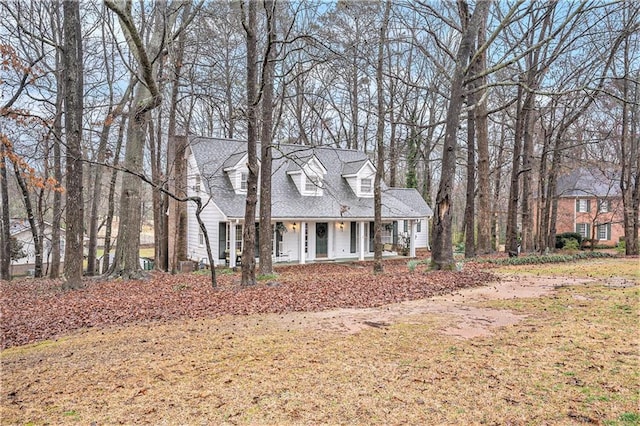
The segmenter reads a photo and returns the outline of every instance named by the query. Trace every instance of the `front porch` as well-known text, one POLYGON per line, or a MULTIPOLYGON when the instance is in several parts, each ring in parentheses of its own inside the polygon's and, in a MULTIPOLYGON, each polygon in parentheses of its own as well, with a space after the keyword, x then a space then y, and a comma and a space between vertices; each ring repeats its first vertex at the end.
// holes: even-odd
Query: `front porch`
MULTIPOLYGON (((337 220, 329 221, 307 221, 286 220, 273 222, 272 247, 273 247, 272 258, 274 263, 299 263, 333 261, 340 259, 349 260, 365 260, 373 257, 374 241, 374 225, 370 220, 350 221, 337 220)), ((402 220, 402 231, 398 221, 383 221, 382 237, 383 257, 396 256, 400 253, 415 258, 416 249, 417 221, 412 219, 402 220)), ((242 236, 243 226, 239 220, 234 222, 221 222, 219 229, 219 259, 223 260, 225 265, 240 265, 243 246, 242 236)), ((259 241, 256 241, 255 255, 258 259, 259 241)))

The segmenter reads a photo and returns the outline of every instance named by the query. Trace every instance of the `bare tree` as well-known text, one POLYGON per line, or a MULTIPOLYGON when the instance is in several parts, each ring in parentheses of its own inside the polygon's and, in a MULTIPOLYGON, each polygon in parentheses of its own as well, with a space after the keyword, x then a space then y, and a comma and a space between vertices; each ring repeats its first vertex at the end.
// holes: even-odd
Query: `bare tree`
POLYGON ((276 53, 275 43, 276 31, 276 0, 265 0, 263 4, 265 12, 267 31, 266 51, 262 68, 262 93, 261 100, 262 104, 261 143, 261 166, 260 170, 261 186, 260 196, 259 255, 259 267, 261 276, 273 273, 272 258, 272 236, 273 232, 271 222, 271 186, 272 164, 272 136, 274 80, 276 53))
POLYGON ((63 59, 63 66, 65 70, 64 91, 66 155, 66 235, 64 273, 65 288, 77 288, 81 286, 83 266, 84 216, 83 185, 82 125, 84 95, 82 34, 79 7, 79 2, 71 0, 64 0, 63 5, 64 52, 63 59))
POLYGON ((257 113, 258 95, 256 86, 257 74, 257 14, 255 1, 250 0, 242 3, 243 12, 242 24, 246 34, 247 54, 247 81, 246 85, 247 95, 247 163, 248 169, 246 203, 243 236, 242 267, 241 286, 255 285, 256 281, 255 274, 255 246, 256 230, 255 225, 258 182, 257 142, 258 130, 257 113))
POLYGON ((479 2, 468 20, 469 24, 462 34, 456 57, 456 65, 451 84, 449 106, 447 111, 445 136, 442 163, 442 172, 435 206, 433 230, 432 261, 432 268, 437 269, 452 270, 455 266, 452 248, 452 232, 451 227, 453 196, 453 185, 455 170, 455 159, 457 143, 457 132, 460 113, 464 96, 464 80, 468 71, 467 65, 472 52, 474 38, 482 22, 487 19, 490 2, 479 2))
MULTIPOLYGON (((124 168, 137 173, 142 171, 143 153, 150 111, 160 106, 162 99, 156 80, 158 66, 168 40, 180 6, 175 2, 168 6, 159 4, 154 10, 151 36, 146 46, 142 35, 134 21, 131 4, 123 1, 106 0, 105 5, 117 15, 129 47, 138 62, 137 76, 143 83, 136 86, 133 104, 130 115, 125 153, 124 168)), ((139 278, 141 274, 139 262, 139 252, 141 224, 141 201, 142 189, 139 177, 134 174, 127 174, 123 177, 120 204, 120 219, 115 257, 113 264, 109 272, 112 277, 120 276, 126 278, 139 278)))
POLYGON ((374 262, 373 269, 374 273, 381 273, 384 269, 382 261, 382 196, 381 187, 384 170, 384 134, 386 110, 385 111, 384 96, 383 71, 384 67, 384 52, 387 42, 387 27, 388 27, 391 4, 389 0, 386 0, 383 15, 379 31, 380 37, 378 41, 378 54, 376 68, 377 110, 377 128, 376 132, 377 164, 374 182, 374 262))

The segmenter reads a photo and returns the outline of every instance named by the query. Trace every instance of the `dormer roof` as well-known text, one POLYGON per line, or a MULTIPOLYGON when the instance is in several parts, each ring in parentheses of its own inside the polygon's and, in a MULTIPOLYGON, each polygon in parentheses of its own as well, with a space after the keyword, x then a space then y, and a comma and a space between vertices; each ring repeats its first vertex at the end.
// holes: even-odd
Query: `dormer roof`
POLYGON ((233 169, 237 169, 241 165, 246 163, 249 155, 245 152, 238 152, 233 154, 226 159, 223 164, 223 170, 227 171, 233 169))
POLYGON ((342 169, 342 176, 344 177, 357 176, 361 170, 368 164, 374 169, 372 162, 367 158, 358 160, 347 162, 343 164, 342 169))
POLYGON ((300 156, 296 155, 292 155, 289 162, 287 169, 287 173, 292 174, 292 173, 301 172, 306 167, 315 169, 321 171, 322 175, 327 174, 327 169, 317 157, 313 154, 307 154, 300 156))

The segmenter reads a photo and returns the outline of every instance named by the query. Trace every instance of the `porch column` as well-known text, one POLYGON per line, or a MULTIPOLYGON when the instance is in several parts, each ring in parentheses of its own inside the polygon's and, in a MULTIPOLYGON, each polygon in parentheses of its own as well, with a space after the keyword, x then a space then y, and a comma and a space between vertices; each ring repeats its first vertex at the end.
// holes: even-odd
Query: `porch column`
POLYGON ((365 259, 365 222, 363 221, 359 223, 359 244, 359 260, 362 261, 365 259))
POLYGON ((414 257, 416 256, 416 245, 417 229, 417 225, 415 220, 410 220, 409 222, 410 238, 410 245, 409 256, 413 258, 414 257))
POLYGON ((232 268, 236 266, 236 252, 235 248, 236 234, 236 222, 229 222, 229 265, 232 268))
POLYGON ((306 260, 305 255, 305 237, 306 223, 304 222, 300 222, 300 234, 299 239, 300 243, 299 246, 299 264, 305 264, 306 260))

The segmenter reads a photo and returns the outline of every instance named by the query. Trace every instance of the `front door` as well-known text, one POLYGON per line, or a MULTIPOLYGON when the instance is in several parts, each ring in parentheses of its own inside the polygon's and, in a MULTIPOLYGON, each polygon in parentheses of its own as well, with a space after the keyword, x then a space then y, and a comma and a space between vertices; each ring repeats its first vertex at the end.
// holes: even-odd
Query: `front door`
POLYGON ((316 223, 316 258, 326 258, 328 254, 328 223, 316 223))

